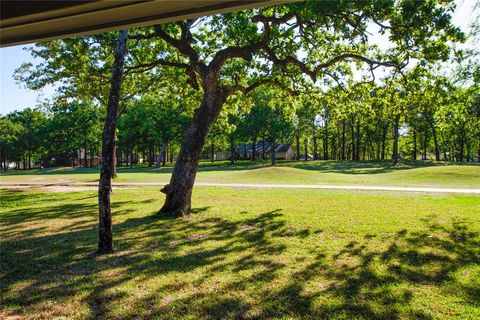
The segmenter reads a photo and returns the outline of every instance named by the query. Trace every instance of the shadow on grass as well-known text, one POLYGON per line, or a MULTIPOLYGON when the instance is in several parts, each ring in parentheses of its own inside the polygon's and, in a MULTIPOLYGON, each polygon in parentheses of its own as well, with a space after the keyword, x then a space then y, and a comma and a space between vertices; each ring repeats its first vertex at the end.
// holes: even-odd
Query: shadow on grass
MULTIPOLYGON (((416 288, 425 285, 462 300, 466 306, 479 306, 480 289, 473 283, 460 283, 455 277, 455 272, 478 264, 480 260, 480 236, 468 228, 468 222, 455 220, 448 224, 436 224, 433 217, 425 221, 425 229, 421 232, 401 231, 386 240, 383 246, 372 246, 368 240, 353 240, 335 253, 320 245, 291 256, 296 245, 318 233, 290 227, 280 208, 254 216, 245 214, 234 221, 203 214, 209 208, 198 208, 192 217, 180 219, 167 219, 150 212, 138 217, 127 216, 114 226, 116 253, 110 256, 94 256, 97 232, 95 227, 96 207, 90 202, 77 206, 61 205, 45 208, 42 204, 26 209, 14 208, 1 215, 0 227, 2 231, 27 225, 49 224, 56 220, 69 218, 73 220, 56 233, 20 229, 15 233, 7 233, 1 242, 0 281, 2 289, 2 305, 22 309, 45 307, 45 302, 74 298, 89 306, 88 318, 177 318, 186 317, 207 319, 232 318, 361 318, 365 319, 432 318, 430 314, 412 304, 416 288), (156 277, 160 281, 149 287, 141 287, 156 277), (124 303, 129 305, 120 312, 118 306, 124 303)), ((121 201, 115 209, 116 215, 130 213, 121 201)), ((4 195, 6 199, 19 196, 12 192, 4 195)))

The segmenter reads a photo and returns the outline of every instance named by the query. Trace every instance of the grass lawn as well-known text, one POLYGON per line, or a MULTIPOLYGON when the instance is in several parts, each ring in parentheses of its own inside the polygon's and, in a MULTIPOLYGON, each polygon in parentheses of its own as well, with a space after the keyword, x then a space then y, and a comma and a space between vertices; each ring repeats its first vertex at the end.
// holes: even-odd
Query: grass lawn
MULTIPOLYGON (((408 163, 394 166, 388 161, 356 162, 312 161, 279 161, 278 165, 273 167, 266 162, 251 164, 248 160, 231 165, 227 162, 202 162, 196 181, 201 182, 246 183, 324 184, 357 185, 397 186, 416 187, 435 187, 480 188, 480 164, 468 164, 458 165, 428 162, 408 163)), ((0 182, 56 182, 79 181, 97 181, 99 176, 99 168, 55 168, 51 169, 11 172, 0 174, 0 182)), ((157 169, 144 167, 128 168, 119 168, 118 182, 168 182, 173 168, 169 166, 157 169)))
MULTIPOLYGON (((157 188, 137 188, 118 190, 113 195, 115 254, 108 256, 95 256, 97 235, 96 222, 96 192, 46 193, 35 191, 1 191, 0 222, 0 315, 21 315, 36 319, 103 319, 148 318, 175 319, 289 318, 308 319, 480 319, 480 197, 473 195, 424 194, 355 191, 216 188, 199 187, 194 190, 194 214, 188 218, 165 219, 155 215, 164 198, 157 188)), ((407 173, 411 170, 394 170, 381 175, 407 173)))

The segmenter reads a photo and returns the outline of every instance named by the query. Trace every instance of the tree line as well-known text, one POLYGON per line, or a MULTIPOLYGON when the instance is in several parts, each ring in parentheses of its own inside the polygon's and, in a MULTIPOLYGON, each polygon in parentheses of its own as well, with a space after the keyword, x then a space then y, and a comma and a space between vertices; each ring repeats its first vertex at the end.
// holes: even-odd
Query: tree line
MULTIPOLYGON (((324 92, 291 97, 275 87, 265 87, 248 96, 230 101, 213 126, 204 147, 204 154, 210 154, 211 161, 215 161, 215 151, 229 151, 232 163, 239 157, 238 145, 251 144, 253 152, 249 156, 250 161, 269 159, 274 163, 275 153, 255 152, 260 142, 267 142, 273 147, 280 143, 292 144, 296 160, 392 160, 397 163, 401 159, 458 162, 471 162, 480 160, 480 94, 478 86, 466 86, 455 84, 449 77, 433 75, 430 70, 418 67, 395 80, 391 79, 380 85, 370 82, 351 82, 343 86, 333 86, 324 92)), ((1 162, 6 171, 8 163, 14 163, 16 168, 29 169, 40 166, 39 160, 44 157, 64 155, 72 166, 93 166, 92 158, 100 154, 102 125, 105 112, 100 106, 80 101, 62 102, 14 112, 1 117, 1 162), (78 162, 78 150, 82 150, 83 159, 78 162)), ((116 166, 134 166, 143 158, 145 165, 158 167, 174 160, 194 110, 194 99, 179 99, 176 93, 150 93, 129 102, 118 119, 116 157, 116 166)))

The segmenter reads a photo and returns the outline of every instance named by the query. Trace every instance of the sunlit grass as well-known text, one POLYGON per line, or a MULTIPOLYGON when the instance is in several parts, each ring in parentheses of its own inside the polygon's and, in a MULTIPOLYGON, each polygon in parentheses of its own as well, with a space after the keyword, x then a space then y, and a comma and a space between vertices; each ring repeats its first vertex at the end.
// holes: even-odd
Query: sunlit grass
POLYGON ((96 192, 48 193, 25 191, 2 191, 0 214, 0 269, 1 307, 3 314, 20 315, 36 319, 63 317, 77 319, 107 318, 112 319, 135 318, 197 319, 244 318, 380 319, 391 318, 478 319, 480 315, 480 196, 312 190, 279 190, 199 187, 194 190, 194 214, 188 218, 166 219, 155 215, 164 199, 158 188, 116 190, 113 196, 114 226, 116 253, 110 256, 96 256, 96 192))
MULTIPOLYGON (((228 162, 202 162, 197 177, 197 182, 252 183, 326 184, 357 185, 401 186, 416 187, 439 187, 480 188, 480 164, 464 164, 460 165, 426 162, 408 163, 394 166, 388 161, 366 162, 304 161, 281 161, 274 167, 270 166, 268 162, 251 163, 250 161, 243 161, 231 166, 228 162)), ((1 173, 0 180, 4 182, 40 182, 97 181, 99 176, 98 168, 55 168, 50 169, 1 173)), ((172 170, 171 166, 160 168, 137 167, 133 168, 119 168, 117 182, 154 182, 165 183, 169 181, 172 170)))

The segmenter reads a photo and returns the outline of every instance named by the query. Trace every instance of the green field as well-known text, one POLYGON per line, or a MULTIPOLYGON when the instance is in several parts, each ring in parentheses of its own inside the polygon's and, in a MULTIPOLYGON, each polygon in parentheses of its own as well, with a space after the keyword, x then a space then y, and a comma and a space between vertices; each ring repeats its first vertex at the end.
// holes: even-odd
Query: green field
MULTIPOLYGON (((194 191, 194 214, 187 218, 167 219, 155 215, 164 198, 157 188, 137 188, 117 190, 113 196, 115 255, 95 256, 97 233, 96 191, 68 193, 45 193, 38 191, 1 190, 0 227, 0 284, 1 290, 0 315, 22 315, 34 319, 151 319, 232 319, 236 318, 321 319, 480 319, 480 196, 353 191, 285 190, 197 187, 194 191)), ((383 175, 407 173, 410 169, 379 173, 383 175)), ((451 170, 479 167, 448 166, 451 170)), ((157 176, 145 170, 143 177, 157 176)), ((301 170, 281 166, 280 170, 301 170)))
MULTIPOLYGON (((267 162, 261 163, 253 163, 245 161, 234 165, 224 162, 202 162, 196 181, 201 182, 250 183, 320 184, 363 185, 421 187, 437 187, 480 188, 480 164, 459 165, 427 163, 403 164, 394 166, 387 162, 345 162, 323 161, 293 162, 281 162, 276 166, 270 166, 267 162)), ((0 174, 0 181, 5 183, 24 182, 42 182, 97 181, 99 176, 98 168, 54 168, 50 169, 25 171, 11 171, 0 174)), ((172 171, 172 166, 158 169, 145 167, 125 168, 119 167, 117 182, 168 182, 172 171)))

